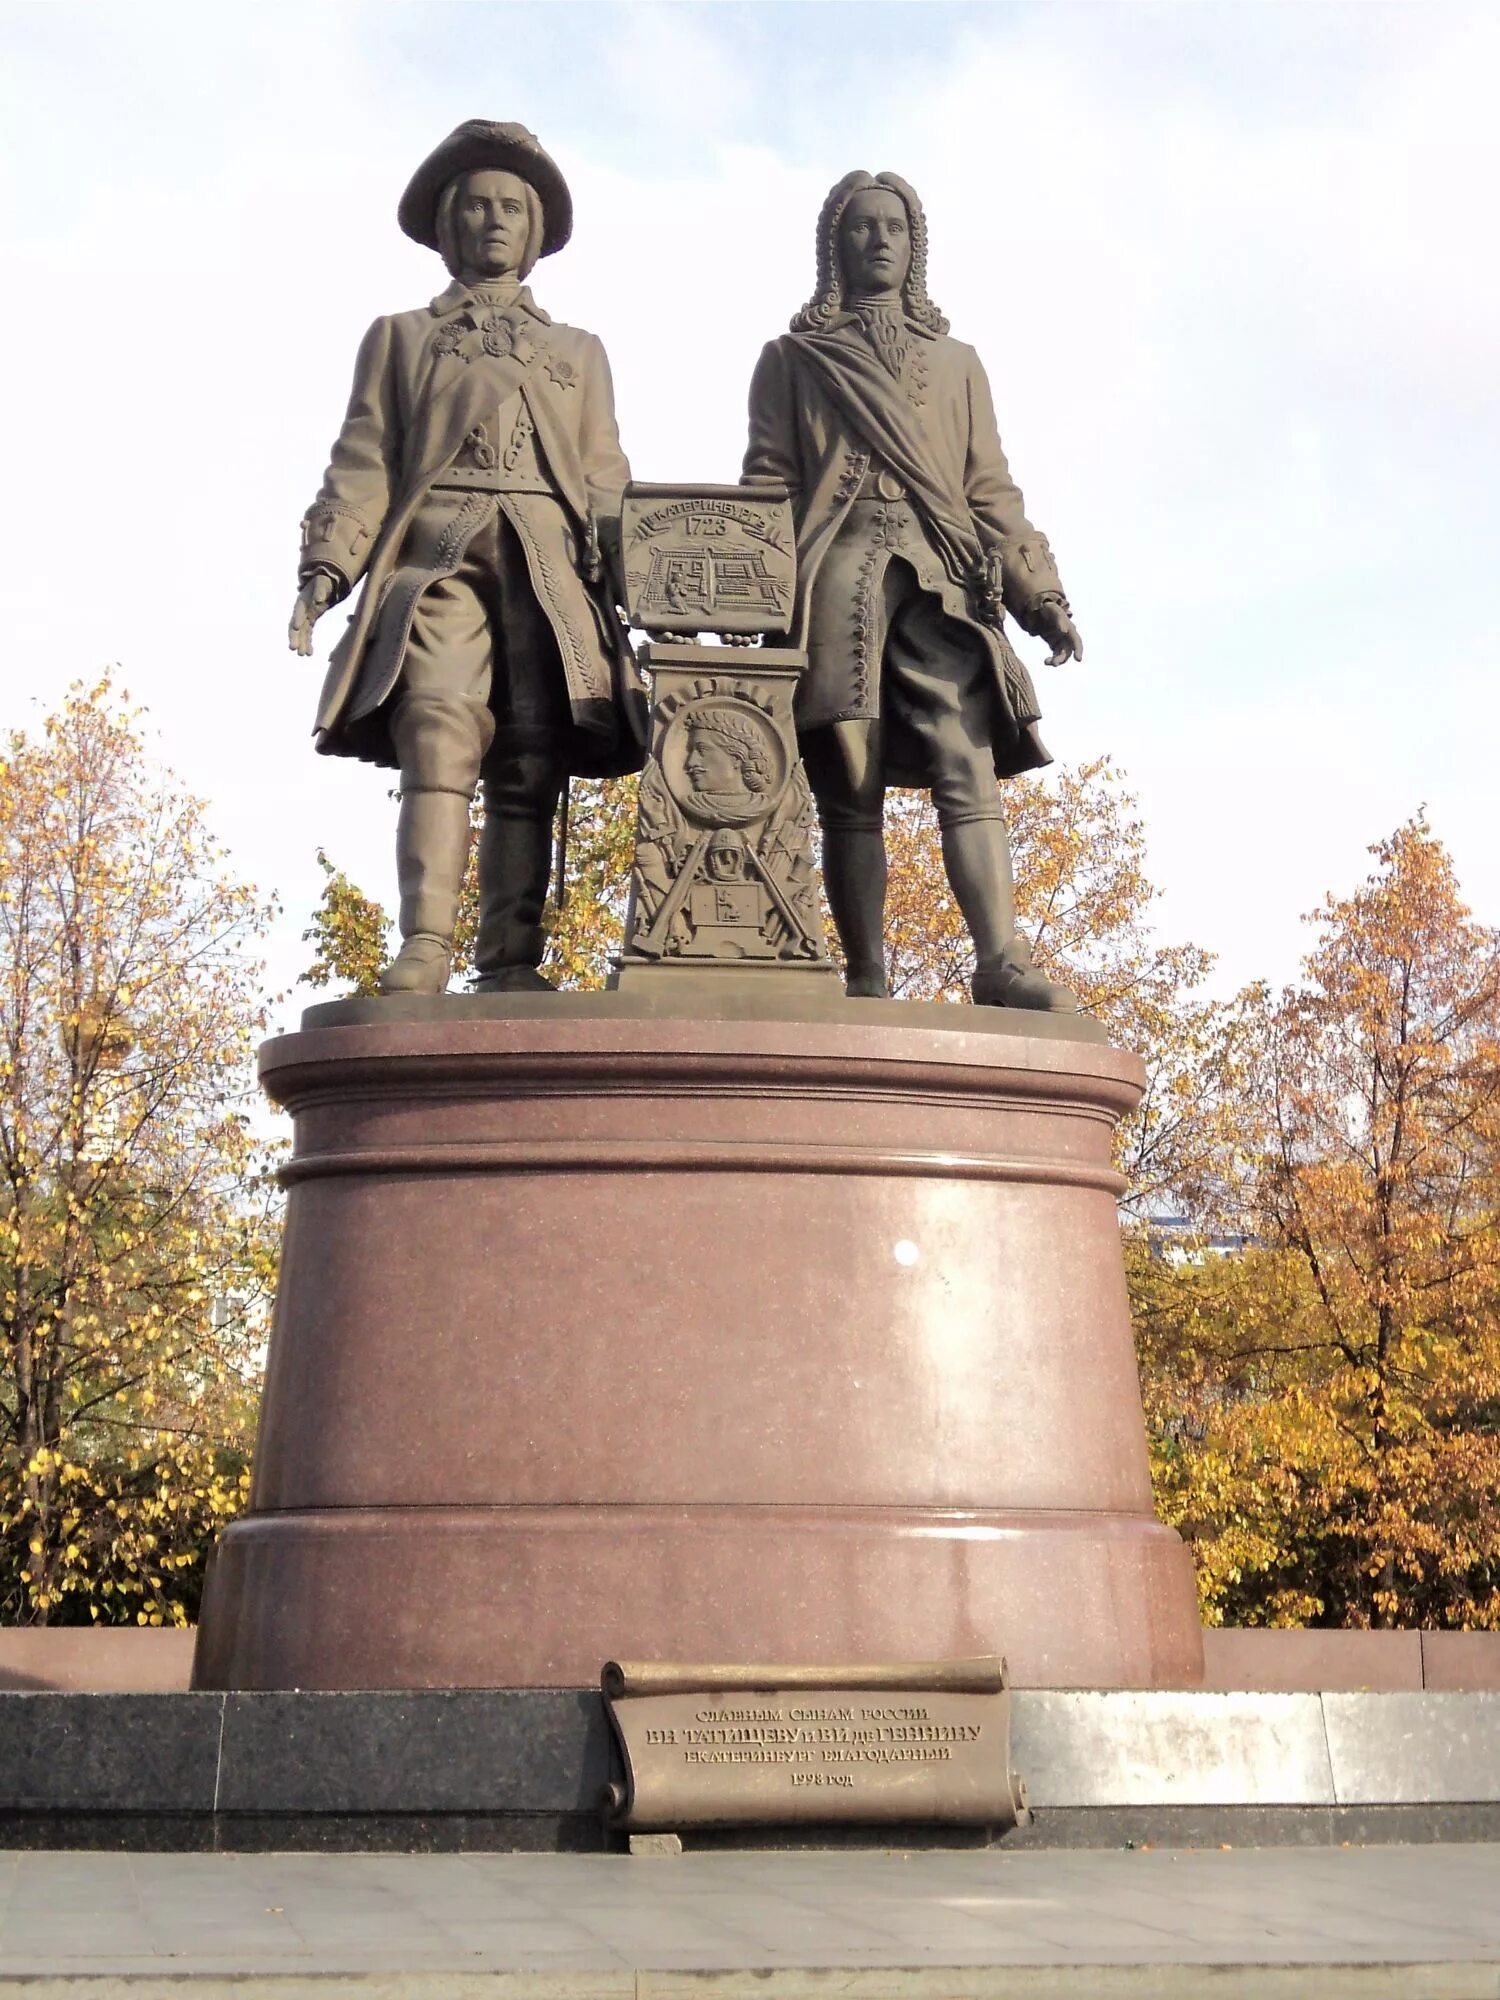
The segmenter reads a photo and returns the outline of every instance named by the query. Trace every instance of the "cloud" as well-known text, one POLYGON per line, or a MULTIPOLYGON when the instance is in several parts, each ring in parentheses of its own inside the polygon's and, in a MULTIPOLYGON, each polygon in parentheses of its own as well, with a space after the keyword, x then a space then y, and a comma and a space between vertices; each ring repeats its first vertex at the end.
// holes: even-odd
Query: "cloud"
POLYGON ((737 59, 733 42, 716 31, 711 17, 655 0, 642 0, 642 4, 616 9, 607 25, 608 67, 620 101, 664 149, 707 141, 709 145, 739 124, 753 107, 753 79, 737 59))

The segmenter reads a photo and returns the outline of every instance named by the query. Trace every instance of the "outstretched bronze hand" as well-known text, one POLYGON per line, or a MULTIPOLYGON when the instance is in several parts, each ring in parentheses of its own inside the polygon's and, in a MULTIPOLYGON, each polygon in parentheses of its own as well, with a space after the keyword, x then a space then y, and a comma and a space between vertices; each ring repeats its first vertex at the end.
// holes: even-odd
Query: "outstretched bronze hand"
POLYGON ((299 591, 288 627, 288 641, 290 649, 306 658, 312 654, 312 635, 315 624, 336 598, 337 587, 333 578, 325 572, 318 571, 309 575, 299 591))
POLYGON ((1052 645, 1047 664, 1054 667, 1062 665, 1070 658, 1081 662, 1083 655, 1083 643, 1065 603, 1057 597, 1043 600, 1037 608, 1038 634, 1052 645))

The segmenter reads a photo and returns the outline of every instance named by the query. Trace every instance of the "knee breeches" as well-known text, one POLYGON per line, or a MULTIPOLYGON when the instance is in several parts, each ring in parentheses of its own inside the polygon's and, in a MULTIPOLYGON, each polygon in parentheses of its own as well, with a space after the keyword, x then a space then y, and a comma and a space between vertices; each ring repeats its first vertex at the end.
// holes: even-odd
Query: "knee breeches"
POLYGON ((539 811, 548 792, 555 802, 569 713, 565 676, 552 628, 532 589, 524 552, 513 529, 500 513, 476 533, 457 572, 430 585, 415 606, 391 716, 391 735, 398 755, 403 789, 451 791, 470 797, 482 776, 490 809, 539 811))
POLYGON ((880 827, 887 768, 919 772, 932 794, 941 825, 1003 818, 994 762, 994 694, 992 668, 980 642, 947 614, 904 562, 891 561, 883 579, 885 626, 879 718, 835 722, 809 732, 803 743, 804 760, 823 825, 838 828, 880 827))

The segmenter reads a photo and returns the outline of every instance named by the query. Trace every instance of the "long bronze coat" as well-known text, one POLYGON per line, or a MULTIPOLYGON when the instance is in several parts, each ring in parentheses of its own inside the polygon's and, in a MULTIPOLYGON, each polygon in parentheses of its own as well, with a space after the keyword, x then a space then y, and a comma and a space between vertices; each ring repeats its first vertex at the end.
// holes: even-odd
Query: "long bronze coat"
POLYGON ((330 662, 316 718, 319 750, 395 765, 386 719, 415 605, 427 584, 459 567, 474 509, 460 481, 481 492, 489 475, 474 463, 476 437, 487 440, 479 455, 494 464, 507 436, 523 438, 553 497, 514 505, 535 593, 556 635, 578 735, 597 744, 574 768, 604 771, 638 768, 645 716, 625 633, 591 553, 617 544, 621 494, 631 474, 618 437, 608 362, 596 335, 551 321, 522 286, 488 350, 481 330, 490 317, 478 287, 455 282, 426 308, 381 317, 370 329, 359 350, 348 412, 317 498, 304 516, 301 569, 330 568, 348 591, 363 578, 364 591, 330 662), (623 706, 630 722, 600 741, 600 714, 617 719, 623 706), (445 506, 452 513, 453 533, 431 531, 445 506))
MULTIPOLYGON (((805 644, 825 572, 838 592, 852 572, 869 568, 844 543, 882 534, 879 507, 855 507, 856 500, 891 492, 920 521, 920 538, 890 552, 908 559, 948 614, 980 640, 992 663, 1003 723, 995 744, 998 770, 1004 775, 1050 761, 1033 727, 1039 713, 1031 679, 984 600, 992 578, 1006 608, 1027 631, 1036 629, 1038 601, 1062 590, 1046 539, 1031 524, 1001 445, 986 375, 974 348, 946 336, 933 336, 908 323, 907 355, 899 377, 892 376, 850 314, 821 332, 784 335, 766 345, 752 380, 744 478, 783 480, 791 490, 797 534, 798 611, 794 637, 805 644), (845 560, 827 562, 836 544, 845 560)), ((880 634, 851 603, 847 646, 817 649, 798 692, 798 722, 802 728, 878 712, 880 634), (860 647, 874 647, 875 659, 862 659, 860 647)))

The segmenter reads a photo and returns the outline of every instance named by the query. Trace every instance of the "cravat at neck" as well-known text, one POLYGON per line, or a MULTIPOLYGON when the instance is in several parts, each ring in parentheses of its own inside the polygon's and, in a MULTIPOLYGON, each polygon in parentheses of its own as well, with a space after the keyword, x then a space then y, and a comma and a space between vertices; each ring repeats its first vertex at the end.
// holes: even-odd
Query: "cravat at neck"
POLYGON ((864 334, 887 369, 895 376, 900 375, 907 351, 908 329, 904 312, 899 304, 877 301, 855 301, 851 308, 864 334))

